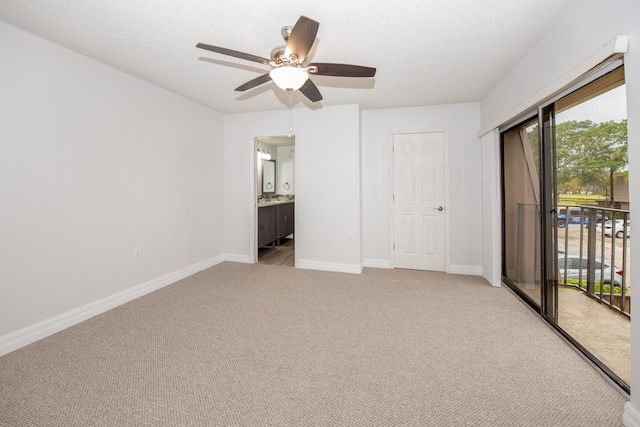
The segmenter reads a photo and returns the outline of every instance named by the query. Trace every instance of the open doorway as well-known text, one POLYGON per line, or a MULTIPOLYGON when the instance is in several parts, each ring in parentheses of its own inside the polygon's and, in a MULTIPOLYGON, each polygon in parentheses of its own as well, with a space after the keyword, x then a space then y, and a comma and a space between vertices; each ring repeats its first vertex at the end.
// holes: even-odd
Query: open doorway
POLYGON ((295 267, 295 137, 282 136, 256 137, 256 185, 256 258, 259 263, 280 265, 295 267))

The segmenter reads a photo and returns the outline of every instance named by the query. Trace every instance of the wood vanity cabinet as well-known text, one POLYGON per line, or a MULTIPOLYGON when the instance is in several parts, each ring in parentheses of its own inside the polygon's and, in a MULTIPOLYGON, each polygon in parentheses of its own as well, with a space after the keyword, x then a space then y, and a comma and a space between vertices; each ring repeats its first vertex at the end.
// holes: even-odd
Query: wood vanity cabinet
POLYGON ((294 232, 294 201, 289 203, 283 203, 276 205, 277 209, 277 223, 276 236, 278 239, 283 238, 290 234, 294 232))
POLYGON ((259 207, 258 212, 258 246, 263 246, 272 243, 276 240, 276 211, 277 205, 270 206, 259 207))
POLYGON ((274 205, 258 207, 258 247, 271 244, 288 235, 294 232, 294 202, 287 202, 274 205))

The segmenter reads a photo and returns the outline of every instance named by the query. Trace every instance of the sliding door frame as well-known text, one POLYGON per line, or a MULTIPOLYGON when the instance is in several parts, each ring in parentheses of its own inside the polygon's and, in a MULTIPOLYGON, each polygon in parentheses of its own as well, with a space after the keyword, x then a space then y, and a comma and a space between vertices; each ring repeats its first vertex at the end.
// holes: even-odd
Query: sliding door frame
POLYGON ((541 236, 542 240, 541 245, 541 314, 556 323, 558 319, 557 276, 557 228, 555 224, 555 219, 557 202, 555 148, 555 116, 554 103, 544 108, 538 107, 538 129, 540 153, 540 190, 541 236))
POLYGON ((500 170, 502 186, 501 196, 502 220, 502 281, 552 326, 555 330, 607 376, 624 392, 629 393, 630 387, 588 350, 558 324, 558 267, 557 252, 558 232, 556 224, 557 204, 557 171, 555 131, 555 103, 569 94, 583 87, 623 65, 623 56, 615 55, 572 85, 536 107, 524 113, 500 128, 500 170), (537 117, 538 129, 540 165, 539 172, 540 203, 539 218, 541 230, 539 246, 541 261, 541 274, 540 305, 508 278, 506 254, 507 241, 506 230, 505 169, 505 134, 531 121, 537 117))

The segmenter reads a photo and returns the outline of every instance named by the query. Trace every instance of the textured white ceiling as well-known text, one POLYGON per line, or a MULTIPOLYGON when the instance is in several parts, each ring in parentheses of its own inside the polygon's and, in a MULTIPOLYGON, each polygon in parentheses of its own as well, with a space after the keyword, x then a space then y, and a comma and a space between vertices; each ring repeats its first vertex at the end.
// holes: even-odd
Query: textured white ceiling
POLYGON ((322 76, 312 77, 325 99, 314 105, 298 92, 293 96, 294 107, 320 108, 330 105, 358 103, 364 109, 427 105, 478 101, 524 55, 577 0, 408 0, 393 2, 386 0, 318 0, 313 2, 300 0, 237 0, 231 1, 196 0, 1 0, 0 20, 49 40, 224 113, 288 109, 288 96, 271 82, 244 93, 233 91, 235 87, 268 71, 269 67, 196 48, 198 41, 269 58, 272 48, 284 43, 280 35, 281 26, 294 24, 301 14, 320 22, 317 39, 309 56, 311 61, 346 63, 376 67, 377 73, 374 79, 339 78, 322 76))

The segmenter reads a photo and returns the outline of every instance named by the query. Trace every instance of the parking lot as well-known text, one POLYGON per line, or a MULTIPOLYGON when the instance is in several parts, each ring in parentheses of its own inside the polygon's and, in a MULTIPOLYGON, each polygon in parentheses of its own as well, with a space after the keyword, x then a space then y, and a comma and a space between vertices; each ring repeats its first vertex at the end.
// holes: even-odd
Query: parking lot
MULTIPOLYGON (((582 230, 583 253, 586 258, 587 250, 587 242, 588 226, 579 224, 569 224, 563 228, 558 228, 558 244, 559 250, 566 250, 564 251, 579 253, 580 249, 581 235, 582 230)), ((627 287, 631 286, 630 249, 630 237, 626 239, 626 259, 623 263, 624 251, 624 239, 620 238, 615 238, 615 258, 612 254, 612 237, 604 236, 604 242, 605 248, 604 257, 613 260, 616 267, 623 270, 625 273, 627 287)), ((601 258, 603 237, 601 233, 596 233, 596 256, 601 258)))

